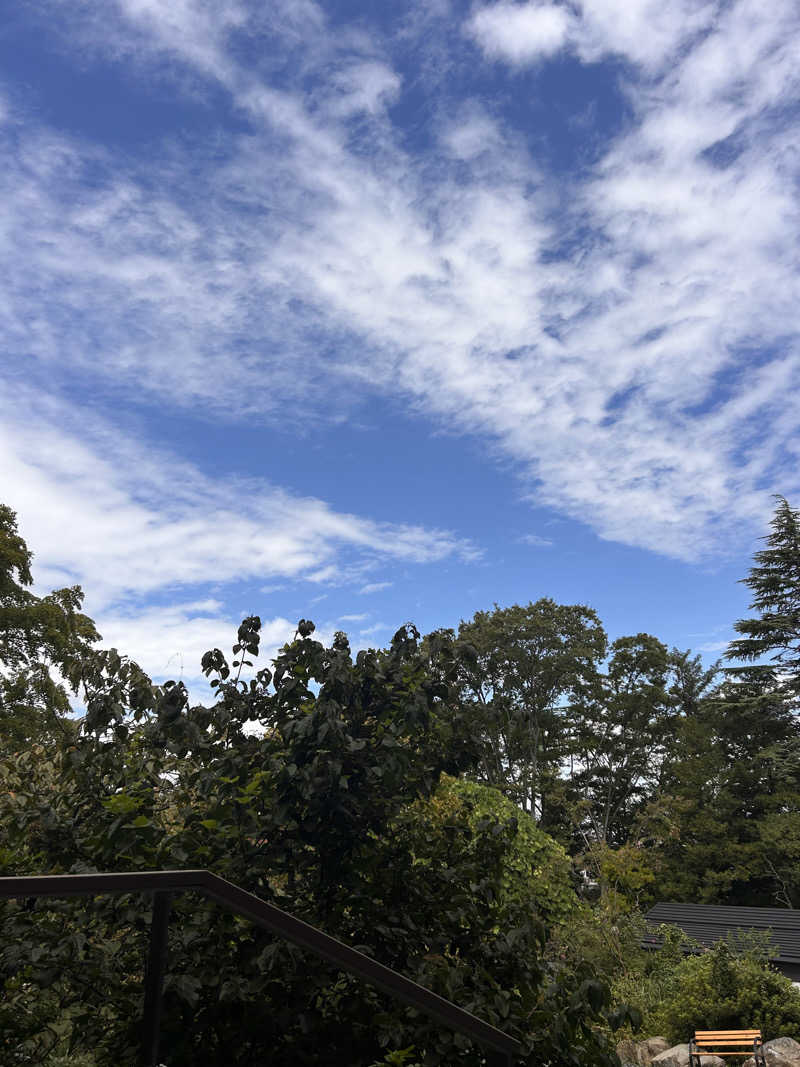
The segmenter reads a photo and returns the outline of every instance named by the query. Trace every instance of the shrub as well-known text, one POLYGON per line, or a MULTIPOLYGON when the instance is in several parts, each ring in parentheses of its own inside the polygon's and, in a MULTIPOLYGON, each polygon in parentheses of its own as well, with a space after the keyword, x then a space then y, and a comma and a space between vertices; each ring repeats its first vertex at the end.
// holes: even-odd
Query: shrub
POLYGON ((673 989, 660 1011, 651 1015, 651 1021, 659 1023, 666 1038, 675 1043, 688 1041, 695 1029, 760 1028, 765 1041, 781 1036, 800 1038, 800 996, 789 980, 772 967, 761 952, 747 949, 738 957, 730 944, 722 942, 701 954, 684 959, 675 967, 673 989))
POLYGON ((534 915, 549 927, 559 927, 572 917, 578 906, 578 900, 571 883, 569 859, 563 847, 537 826, 533 818, 519 808, 494 787, 444 775, 432 797, 416 802, 420 817, 420 828, 426 841, 425 852, 435 841, 434 852, 440 856, 446 853, 445 840, 459 828, 467 833, 467 843, 461 842, 461 850, 479 847, 481 829, 489 822, 508 825, 514 829, 503 861, 502 890, 496 904, 500 914, 506 904, 528 906, 534 915))
POLYGON ((680 990, 679 968, 685 960, 685 948, 692 944, 679 928, 672 926, 662 926, 659 931, 661 946, 656 950, 642 950, 640 946, 645 927, 645 922, 641 918, 639 923, 631 927, 639 935, 635 947, 628 944, 629 954, 626 959, 626 963, 612 978, 612 993, 615 1002, 628 1004, 640 1011, 642 1018, 642 1036, 662 1035, 664 1031, 663 1008, 680 990))
POLYGON ((621 913, 614 907, 608 907, 608 896, 598 902, 591 904, 584 900, 578 901, 565 926, 551 928, 547 956, 573 969, 583 961, 589 962, 610 985, 629 975, 635 976, 634 986, 640 981, 649 956, 640 946, 646 927, 643 916, 637 913, 621 913))

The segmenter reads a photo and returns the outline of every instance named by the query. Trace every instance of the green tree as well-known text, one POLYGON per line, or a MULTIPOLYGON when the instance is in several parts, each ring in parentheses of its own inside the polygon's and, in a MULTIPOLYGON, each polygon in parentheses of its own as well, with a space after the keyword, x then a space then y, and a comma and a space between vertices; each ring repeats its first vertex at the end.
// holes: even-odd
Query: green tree
POLYGON ((578 698, 570 707, 571 741, 570 752, 573 761, 572 788, 580 795, 579 819, 586 845, 626 845, 635 822, 657 786, 675 715, 675 702, 668 688, 669 656, 667 648, 652 635, 643 633, 614 640, 606 672, 593 677, 578 693, 578 698))
POLYGON ((660 847, 676 833, 675 813, 667 789, 673 763, 683 760, 681 734, 694 720, 718 671, 716 665, 706 669, 698 656, 665 647, 656 637, 644 633, 615 640, 606 669, 578 690, 570 709, 570 750, 565 772, 566 809, 572 817, 573 833, 569 847, 579 865, 592 872, 601 887, 605 907, 619 912, 644 905, 659 884, 658 875, 660 847))
POLYGON ((758 616, 735 622, 734 629, 743 636, 729 643, 726 655, 727 660, 744 660, 750 666, 732 668, 736 676, 784 687, 797 699, 800 695, 800 512, 791 508, 785 498, 777 497, 778 503, 771 524, 771 533, 765 537, 767 548, 754 554, 755 565, 743 581, 754 594, 749 608, 758 612, 758 616), (766 656, 771 657, 767 663, 755 663, 766 656))
POLYGON ((460 669, 457 677, 461 706, 468 710, 480 743, 479 773, 485 782, 500 787, 549 832, 563 823, 560 770, 566 754, 567 725, 566 704, 573 691, 589 682, 606 652, 606 635, 594 610, 581 605, 560 605, 547 597, 530 604, 476 613, 472 620, 459 624, 458 641, 460 669))
POLYGON ((797 513, 779 496, 765 550, 755 553, 755 564, 743 581, 754 593, 750 606, 759 616, 734 623, 740 637, 729 644, 725 658, 744 662, 725 669, 726 679, 678 723, 675 757, 671 760, 665 791, 675 834, 662 842, 660 884, 665 897, 751 905, 800 905, 799 844, 800 726, 797 713, 800 687, 800 529, 797 513))
POLYGON ((99 638, 92 620, 80 612, 84 596, 79 586, 56 590, 42 598, 30 592, 32 554, 18 531, 15 512, 0 504, 0 757, 18 752, 31 743, 48 741, 74 733, 74 725, 68 717, 71 702, 62 679, 99 638))
POLYGON ((800 736, 797 720, 783 692, 776 690, 766 675, 759 678, 727 679, 702 702, 696 715, 677 724, 680 757, 671 761, 663 792, 676 833, 665 837, 658 848, 660 889, 664 898, 758 906, 767 906, 800 900, 794 856, 797 848, 798 783, 800 779, 800 736))

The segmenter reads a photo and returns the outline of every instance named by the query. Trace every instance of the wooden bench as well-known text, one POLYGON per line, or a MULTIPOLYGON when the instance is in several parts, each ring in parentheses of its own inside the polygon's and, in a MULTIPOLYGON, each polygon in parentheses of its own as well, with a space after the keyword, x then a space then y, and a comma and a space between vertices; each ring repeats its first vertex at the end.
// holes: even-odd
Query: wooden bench
POLYGON ((760 1029, 732 1030, 696 1031, 694 1037, 690 1043, 690 1067, 702 1067, 701 1056, 729 1056, 748 1057, 752 1055, 755 1061, 756 1067, 766 1067, 760 1029))

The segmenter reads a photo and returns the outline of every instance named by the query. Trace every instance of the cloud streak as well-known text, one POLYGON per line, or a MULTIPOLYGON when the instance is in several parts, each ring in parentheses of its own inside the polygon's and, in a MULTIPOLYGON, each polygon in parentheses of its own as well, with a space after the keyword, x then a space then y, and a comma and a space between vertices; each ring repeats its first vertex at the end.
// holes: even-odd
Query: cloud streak
MULTIPOLYGON (((232 478, 225 483, 212 481, 191 465, 129 438, 104 420, 19 387, 0 393, 3 409, 0 448, 3 500, 18 511, 21 531, 34 552, 38 589, 81 583, 87 595, 85 608, 96 620, 105 644, 115 644, 157 675, 177 673, 176 664, 185 663, 188 677, 197 678, 201 652, 233 635, 240 618, 224 604, 229 589, 242 581, 281 578, 296 582, 325 580, 334 583, 358 582, 374 566, 396 561, 418 565, 465 553, 469 558, 476 549, 448 533, 411 525, 383 523, 336 511, 322 500, 299 496, 255 479, 232 478), (203 599, 186 600, 187 590, 203 599)), ((290 636, 288 620, 277 618, 266 625, 265 640, 276 647, 290 636)), ((246 610, 263 610, 259 602, 246 610)))
MULTIPOLYGON (((554 180, 536 163, 515 128, 472 103, 435 120, 438 146, 422 158, 402 140, 389 107, 404 91, 385 42, 345 33, 347 57, 320 43, 325 19, 318 6, 304 8, 305 38, 283 8, 267 27, 250 6, 124 1, 107 29, 125 62, 174 64, 225 87, 250 132, 227 135, 215 160, 198 145, 174 147, 144 170, 47 132, 3 127, 17 161, 4 176, 0 254, 16 268, 0 312, 8 347, 51 373, 79 374, 112 390, 137 386, 160 408, 188 404, 234 417, 277 419, 298 404, 309 419, 341 415, 379 389, 454 430, 483 437, 500 456, 512 458, 534 500, 590 524, 600 536, 691 561, 741 545, 769 511, 771 491, 797 492, 797 415, 785 401, 800 385, 797 331, 800 164, 789 127, 776 119, 800 94, 793 46, 800 33, 797 5, 779 0, 766 12, 752 0, 720 5, 595 2, 568 16, 562 6, 501 4, 479 8, 465 27, 492 55, 518 65, 561 49, 583 63, 618 54, 631 65, 632 125, 610 143, 594 169, 554 180), (235 40, 266 31, 292 41, 303 70, 316 72, 315 90, 238 57, 235 40)), ((378 553, 387 530, 274 492, 245 519, 233 518, 214 494, 215 520, 231 525, 236 547, 219 565, 230 574, 242 555, 263 575, 325 573, 330 545, 339 540, 378 553), (301 514, 310 521, 313 544, 289 536, 301 514), (253 532, 271 515, 269 548, 253 532)), ((178 521, 155 527, 123 493, 113 506, 149 544, 177 545, 190 531, 178 521)), ((408 528, 396 540, 395 558, 428 559, 456 550, 453 538, 408 528)), ((181 560, 178 581, 191 581, 208 552, 181 560)))

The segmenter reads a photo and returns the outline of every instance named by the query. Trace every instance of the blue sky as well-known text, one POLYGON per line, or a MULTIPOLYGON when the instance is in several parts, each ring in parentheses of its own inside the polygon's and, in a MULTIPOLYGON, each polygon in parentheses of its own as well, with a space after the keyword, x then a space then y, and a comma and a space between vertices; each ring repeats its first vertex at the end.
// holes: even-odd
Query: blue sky
POLYGON ((612 637, 647 630, 671 644, 715 655, 748 605, 742 578, 771 514, 773 492, 798 501, 798 341, 800 10, 793 0, 589 0, 566 3, 317 3, 310 0, 41 0, 17 4, 0 31, 0 328, 5 356, 0 373, 2 499, 13 506, 35 556, 39 589, 79 582, 106 642, 134 655, 156 677, 180 675, 196 688, 200 653, 229 645, 242 614, 262 615, 267 650, 282 644, 300 616, 314 618, 324 637, 345 628, 355 645, 383 644, 405 620, 427 631, 491 607, 547 597, 595 606, 612 637))

